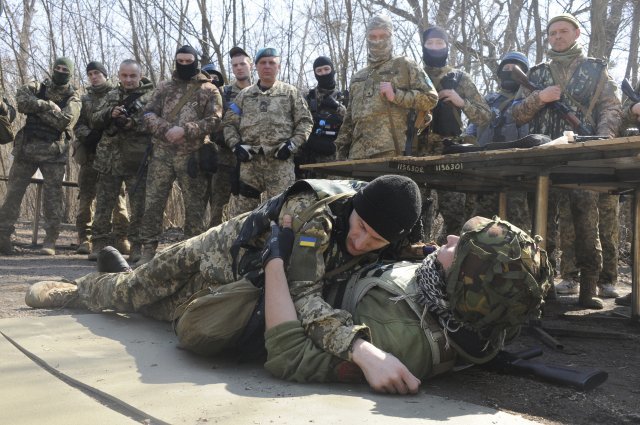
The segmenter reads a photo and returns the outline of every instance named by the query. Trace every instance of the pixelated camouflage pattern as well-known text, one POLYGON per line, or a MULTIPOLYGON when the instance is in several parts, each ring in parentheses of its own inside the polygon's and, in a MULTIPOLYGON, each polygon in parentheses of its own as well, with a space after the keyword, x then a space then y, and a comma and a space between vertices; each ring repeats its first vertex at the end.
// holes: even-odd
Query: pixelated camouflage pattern
POLYGON ((15 118, 16 114, 15 110, 13 106, 5 96, 4 98, 4 93, 0 87, 0 144, 4 144, 12 142, 14 139, 15 135, 11 124, 15 118))
MULTIPOLYGON (((533 83, 546 87, 558 84, 564 88, 561 100, 570 107, 583 124, 591 127, 593 134, 616 137, 621 123, 621 105, 617 93, 617 87, 609 74, 605 65, 599 66, 599 60, 580 55, 567 66, 563 64, 556 64, 554 60, 537 65, 529 70, 529 78, 533 83), (585 117, 581 107, 586 111, 595 93, 600 79, 603 79, 603 88, 590 117, 585 117), (551 71, 552 67, 563 81, 554 81, 551 71)), ((517 99, 512 111, 514 117, 517 123, 529 123, 531 134, 545 134, 553 139, 562 136, 564 130, 573 130, 570 124, 561 119, 550 107, 545 105, 539 98, 539 91, 532 92, 525 87, 521 87, 516 97, 517 99)))
POLYGON ((312 118, 305 101, 298 89, 291 85, 277 80, 269 89, 263 92, 259 87, 257 83, 250 86, 237 95, 233 103, 237 106, 239 114, 232 107, 225 114, 223 123, 225 143, 232 149, 238 142, 251 146, 256 151, 262 149, 266 157, 275 160, 274 153, 281 144, 289 140, 293 142, 295 146, 294 153, 307 139, 313 126, 312 118))
MULTIPOLYGON (((247 215, 241 215, 190 239, 174 244, 156 255, 154 259, 128 273, 105 274, 93 273, 76 280, 80 294, 79 305, 94 311, 112 309, 119 311, 136 311, 161 320, 171 320, 174 309, 195 292, 206 287, 227 284, 236 281, 232 268, 231 246, 238 235, 247 215)), ((351 273, 348 269, 326 282, 321 279, 325 272, 340 266, 350 259, 349 255, 343 252, 335 238, 330 238, 333 228, 333 215, 326 205, 318 211, 296 234, 296 242, 303 235, 317 238, 313 247, 295 245, 287 271, 291 293, 299 316, 306 332, 318 346, 347 360, 350 356, 349 348, 357 336, 368 337, 367 326, 354 325, 351 316, 342 310, 335 310, 322 299, 322 287, 338 279, 344 279, 351 273)), ((280 212, 280 218, 285 214, 297 214, 305 210, 319 198, 315 193, 307 191, 298 194, 286 200, 280 212)), ((268 234, 258 236, 252 243, 260 250, 268 234)), ((245 249, 241 249, 240 255, 244 255, 245 249)))
POLYGON ((490 219, 475 217, 466 224, 457 246, 454 261, 447 274, 447 292, 454 318, 474 329, 496 347, 503 343, 504 331, 508 334, 521 325, 530 317, 539 317, 544 296, 551 284, 553 273, 545 251, 538 246, 539 239, 534 239, 520 229, 496 217, 490 219))
MULTIPOLYGON (((630 127, 636 127, 640 126, 640 116, 633 113, 631 110, 635 103, 630 99, 625 96, 625 100, 622 107, 623 117, 623 129, 630 127)), ((639 81, 635 89, 635 93, 640 93, 640 83, 639 81)))
POLYGON ((54 84, 48 79, 41 83, 33 81, 19 88, 16 93, 16 102, 18 111, 27 115, 27 121, 24 127, 17 133, 12 154, 17 158, 35 162, 51 162, 66 163, 68 148, 73 135, 73 128, 79 117, 81 108, 80 96, 77 90, 69 84, 61 86, 54 84), (42 85, 46 86, 46 100, 37 98, 36 94, 40 92, 42 85), (54 110, 55 105, 61 106, 66 98, 66 104, 59 112, 54 110))
POLYGON ((395 139, 403 152, 405 146, 407 129, 407 116, 410 109, 427 114, 437 104, 437 95, 433 83, 417 63, 405 57, 397 56, 377 66, 368 66, 359 71, 350 79, 350 98, 343 124, 336 142, 338 159, 361 159, 396 155, 395 139), (379 92, 379 84, 386 81, 391 82, 395 92, 394 102, 389 102, 379 92))
MULTIPOLYGON (((526 192, 510 191, 507 194, 507 216, 502 218, 507 220, 514 225, 528 233, 531 233, 532 221, 526 192)), ((491 217, 498 214, 499 201, 499 197, 498 193, 480 193, 475 196, 474 208, 470 216, 476 216, 491 217)), ((469 194, 466 199, 469 200, 469 194)))
POLYGON ((74 128, 75 139, 73 145, 74 149, 72 155, 78 164, 81 166, 94 159, 95 153, 89 152, 85 144, 86 139, 93 127, 91 122, 91 118, 93 114, 102 100, 109 92, 115 88, 115 84, 108 80, 104 84, 97 86, 88 86, 85 93, 81 98, 81 109, 79 117, 74 128))
POLYGON ((222 99, 216 86, 212 84, 210 79, 205 73, 199 73, 188 81, 180 80, 175 74, 171 80, 160 83, 154 92, 150 101, 146 104, 144 116, 145 121, 153 136, 153 142, 155 146, 161 146, 165 149, 174 151, 179 154, 189 154, 199 149, 210 134, 215 131, 220 124, 223 110, 222 99), (166 132, 174 126, 181 126, 185 132, 185 142, 177 145, 170 143, 165 136, 166 132), (192 96, 192 100, 187 101, 177 114, 175 119, 171 122, 167 121, 168 116, 193 84, 199 87, 192 96))

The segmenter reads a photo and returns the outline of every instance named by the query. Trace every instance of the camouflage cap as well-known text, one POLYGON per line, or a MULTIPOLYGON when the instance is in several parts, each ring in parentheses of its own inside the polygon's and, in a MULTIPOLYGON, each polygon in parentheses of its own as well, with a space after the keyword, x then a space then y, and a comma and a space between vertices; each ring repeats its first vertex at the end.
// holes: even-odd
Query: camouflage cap
POLYGON ((390 35, 393 35, 393 25, 391 20, 389 16, 383 15, 376 15, 369 20, 366 27, 366 31, 368 32, 375 29, 383 29, 389 32, 390 35))
POLYGON ((550 19, 547 24, 547 31, 548 33, 550 27, 553 23, 561 21, 565 21, 570 23, 577 29, 581 28, 580 27, 579 21, 576 19, 574 15, 567 13, 564 13, 557 15, 550 19))
POLYGON ((55 60, 53 68, 54 66, 54 68, 59 65, 62 65, 68 68, 70 74, 73 74, 74 70, 74 63, 70 58, 64 57, 59 57, 55 60))

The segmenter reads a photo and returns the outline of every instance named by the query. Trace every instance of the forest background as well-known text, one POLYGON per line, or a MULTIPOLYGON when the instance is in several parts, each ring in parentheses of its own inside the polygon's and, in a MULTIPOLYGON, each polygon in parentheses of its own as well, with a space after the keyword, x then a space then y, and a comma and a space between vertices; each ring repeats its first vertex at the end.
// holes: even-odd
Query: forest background
MULTIPOLYGON (((611 73, 618 84, 625 76, 635 84, 638 80, 638 62, 640 27, 640 0, 551 1, 547 0, 314 0, 0 0, 0 85, 9 99, 15 95, 15 88, 34 78, 45 79, 56 56, 68 56, 76 62, 74 84, 82 90, 87 83, 84 69, 89 60, 101 61, 115 80, 118 65, 123 59, 133 58, 143 65, 145 75, 155 84, 171 75, 176 46, 189 43, 202 53, 202 64, 214 62, 227 81, 232 77, 227 53, 232 46, 242 46, 253 55, 260 47, 271 46, 279 48, 283 57, 280 79, 304 89, 315 85, 311 64, 317 55, 328 55, 334 60, 339 88, 348 88, 349 76, 366 65, 365 26, 370 16, 381 12, 389 15, 394 22, 395 55, 407 55, 420 63, 422 54, 420 35, 424 29, 435 24, 448 29, 452 41, 450 63, 472 74, 481 93, 487 93, 496 87, 494 73, 501 55, 514 49, 525 53, 532 64, 543 61, 547 50, 546 23, 549 18, 560 12, 572 12, 582 24, 581 42, 591 56, 608 59, 611 73)), ((165 226, 181 226, 183 218, 179 188, 175 186, 165 214, 165 226)), ((74 222, 76 208, 77 188, 67 188, 65 203, 66 222, 74 222)), ((32 219, 35 208, 35 192, 32 186, 23 201, 22 219, 32 219)), ((7 176, 11 165, 10 145, 0 146, 0 176, 7 176)), ((77 165, 69 160, 66 180, 77 181, 77 165)), ((0 182, 0 200, 4 198, 6 184, 0 182)), ((23 122, 21 117, 16 124, 18 129, 23 122)))

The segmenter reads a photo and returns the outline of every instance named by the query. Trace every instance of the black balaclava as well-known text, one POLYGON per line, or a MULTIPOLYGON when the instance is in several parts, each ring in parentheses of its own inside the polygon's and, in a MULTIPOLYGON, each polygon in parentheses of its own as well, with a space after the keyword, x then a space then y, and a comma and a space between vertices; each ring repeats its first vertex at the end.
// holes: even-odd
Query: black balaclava
POLYGON ((448 58, 449 50, 449 44, 448 35, 445 30, 439 27, 431 27, 424 31, 423 36, 423 60, 426 66, 440 68, 445 66, 448 58), (447 44, 446 48, 434 50, 435 49, 427 49, 424 45, 426 41, 431 38, 442 38, 447 44))
POLYGON ((193 77, 198 73, 198 55, 195 49, 189 45, 185 45, 176 50, 176 56, 181 53, 192 54, 194 57, 194 62, 188 65, 182 65, 177 63, 177 60, 175 65, 178 78, 182 80, 189 80, 193 77))
POLYGON ((64 57, 58 57, 54 63, 54 67, 53 74, 51 79, 54 84, 61 86, 68 84, 73 73, 74 69, 74 65, 72 60, 68 58, 64 57), (60 72, 55 70, 55 66, 62 65, 66 67, 70 71, 67 73, 60 72))
POLYGON ((512 79, 512 72, 503 70, 504 66, 511 63, 516 65, 526 74, 529 68, 529 63, 527 58, 523 53, 517 52, 509 52, 503 56, 497 70, 497 75, 500 82, 501 89, 505 91, 513 93, 517 91, 519 87, 519 83, 518 83, 512 79))
POLYGON ((512 75, 511 71, 502 71, 502 70, 498 72, 498 77, 500 81, 500 88, 508 92, 516 92, 520 86, 520 84, 512 79, 512 75))
POLYGON ((314 76, 318 83, 318 87, 321 88, 330 90, 335 88, 336 84, 335 77, 335 69, 333 64, 330 58, 325 56, 320 56, 313 62, 314 76), (324 66, 328 64, 331 68, 331 72, 328 74, 320 76, 315 73, 315 69, 320 66, 324 66))

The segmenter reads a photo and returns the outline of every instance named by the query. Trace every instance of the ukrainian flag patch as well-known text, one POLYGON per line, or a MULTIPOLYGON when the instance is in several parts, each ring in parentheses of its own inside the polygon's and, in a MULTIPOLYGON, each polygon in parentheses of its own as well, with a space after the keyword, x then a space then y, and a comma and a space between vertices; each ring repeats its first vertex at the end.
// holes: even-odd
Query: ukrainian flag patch
POLYGON ((306 247, 315 247, 317 242, 317 238, 310 236, 300 236, 299 241, 299 246, 306 247))

